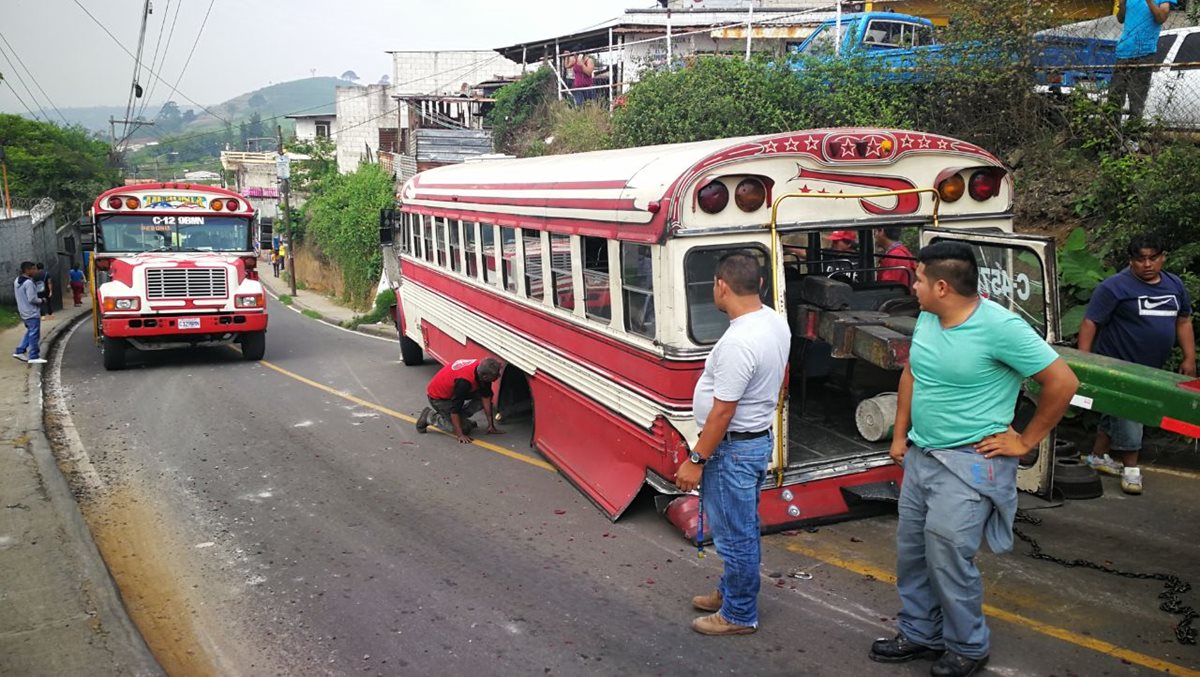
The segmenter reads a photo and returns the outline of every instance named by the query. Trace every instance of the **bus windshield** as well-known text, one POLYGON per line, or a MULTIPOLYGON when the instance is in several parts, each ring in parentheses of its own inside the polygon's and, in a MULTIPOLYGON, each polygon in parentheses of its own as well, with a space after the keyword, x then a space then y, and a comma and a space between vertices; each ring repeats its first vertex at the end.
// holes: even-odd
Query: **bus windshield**
POLYGON ((251 250, 251 227, 249 218, 237 216, 189 215, 152 216, 148 215, 113 215, 100 218, 98 249, 105 252, 142 252, 165 251, 200 252, 242 252, 251 250))

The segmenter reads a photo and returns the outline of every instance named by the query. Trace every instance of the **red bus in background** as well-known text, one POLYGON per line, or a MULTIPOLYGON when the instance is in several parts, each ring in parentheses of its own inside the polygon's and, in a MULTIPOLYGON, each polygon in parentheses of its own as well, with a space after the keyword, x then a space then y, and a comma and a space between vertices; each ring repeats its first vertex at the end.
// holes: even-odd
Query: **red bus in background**
POLYGON ((104 367, 111 370, 124 368, 129 349, 144 351, 238 343, 246 360, 259 360, 264 356, 267 321, 264 290, 257 277, 254 247, 254 210, 243 196, 222 188, 186 184, 154 183, 114 188, 98 196, 92 208, 92 222, 96 256, 92 257, 93 328, 102 348, 104 367))

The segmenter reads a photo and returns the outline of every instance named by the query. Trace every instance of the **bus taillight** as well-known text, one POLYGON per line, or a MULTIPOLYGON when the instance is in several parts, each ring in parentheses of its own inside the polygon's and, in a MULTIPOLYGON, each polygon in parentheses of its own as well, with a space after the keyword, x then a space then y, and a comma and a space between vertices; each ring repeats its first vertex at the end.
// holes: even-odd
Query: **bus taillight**
POLYGON ((107 203, 109 208, 114 210, 122 208, 123 202, 120 197, 113 196, 115 197, 110 197, 107 203))
POLYGON ((962 197, 965 191, 965 182, 960 174, 956 173, 951 175, 939 183, 937 187, 940 198, 944 202, 950 203, 955 202, 962 197))
POLYGON ((135 197, 127 197, 125 200, 125 204, 126 208, 133 210, 139 208, 141 204, 139 198, 135 197))
POLYGON ((985 169, 974 173, 970 178, 968 190, 972 198, 978 201, 984 201, 1000 194, 1001 178, 1000 172, 989 169, 985 169))
POLYGON ((221 211, 224 205, 223 201, 220 199, 214 199, 210 201, 210 206, 213 211, 221 211))
POLYGON ((735 202, 740 209, 745 212, 752 212, 757 210, 762 206, 766 199, 766 189, 762 181, 756 178, 747 178, 740 181, 735 190, 735 202))
POLYGON ((225 207, 227 211, 235 211, 238 209, 239 205, 238 201, 233 199, 227 199, 225 207))
POLYGON ((697 194, 697 201, 701 209, 706 213, 711 214, 715 214, 721 211, 727 206, 729 198, 729 192, 726 186, 720 180, 714 180, 700 188, 697 194))

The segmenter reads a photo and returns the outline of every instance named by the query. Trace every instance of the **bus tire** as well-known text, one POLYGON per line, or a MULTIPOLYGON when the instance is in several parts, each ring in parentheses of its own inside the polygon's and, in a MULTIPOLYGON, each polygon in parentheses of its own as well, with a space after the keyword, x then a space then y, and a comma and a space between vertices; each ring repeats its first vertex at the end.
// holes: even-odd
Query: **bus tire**
POLYGON ((103 363, 106 370, 111 371, 122 370, 125 366, 125 354, 127 347, 126 342, 122 339, 105 336, 102 340, 102 345, 103 363))
POLYGON ((407 366, 418 366, 424 363, 423 349, 419 344, 406 336, 400 336, 400 345, 402 362, 407 366))
POLYGON ((257 361, 262 359, 265 353, 265 332, 253 332, 242 335, 241 343, 241 347, 244 359, 250 361, 257 361))

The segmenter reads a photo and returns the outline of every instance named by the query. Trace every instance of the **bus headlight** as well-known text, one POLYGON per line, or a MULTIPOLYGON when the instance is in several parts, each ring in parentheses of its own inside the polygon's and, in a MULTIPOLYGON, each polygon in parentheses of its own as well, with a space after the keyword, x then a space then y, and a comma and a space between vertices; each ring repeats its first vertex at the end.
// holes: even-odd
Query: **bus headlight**
POLYGON ((248 295, 237 295, 235 298, 235 307, 240 308, 256 308, 264 306, 264 298, 262 294, 250 294, 248 295))
POLYGON ((104 298, 103 308, 107 311, 136 311, 140 309, 140 303, 139 299, 135 297, 131 298, 104 298))

